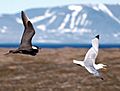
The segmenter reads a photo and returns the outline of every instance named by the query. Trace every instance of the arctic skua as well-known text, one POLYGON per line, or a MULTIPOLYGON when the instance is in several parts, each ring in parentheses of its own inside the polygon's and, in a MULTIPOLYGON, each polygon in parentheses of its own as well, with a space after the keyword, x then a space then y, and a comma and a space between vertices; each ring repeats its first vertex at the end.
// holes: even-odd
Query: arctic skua
POLYGON ((17 53, 26 54, 33 55, 33 56, 37 54, 39 50, 39 47, 35 46, 32 45, 32 39, 35 34, 35 30, 32 24, 29 20, 25 13, 23 11, 21 12, 21 16, 23 23, 24 27, 24 31, 22 37, 21 42, 18 49, 14 50, 10 50, 9 53, 17 53))

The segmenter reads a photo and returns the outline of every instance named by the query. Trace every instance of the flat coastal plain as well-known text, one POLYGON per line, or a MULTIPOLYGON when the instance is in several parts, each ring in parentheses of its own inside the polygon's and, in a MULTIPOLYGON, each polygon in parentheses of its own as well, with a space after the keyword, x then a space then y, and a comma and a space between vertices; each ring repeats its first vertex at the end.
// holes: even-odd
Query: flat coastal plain
POLYGON ((79 60, 83 60, 85 55, 88 50, 87 48, 64 48, 52 49, 44 48, 38 51, 40 52, 35 56, 26 55, 20 54, 13 54, 3 55, 9 52, 8 51, 12 49, 11 47, 10 49, 4 48, 0 48, 0 91, 120 91, 120 49, 118 48, 104 49, 100 49, 99 52, 98 56, 96 60, 96 63, 102 63, 107 65, 106 69, 102 70, 99 70, 102 75, 103 75, 104 79, 105 80, 102 80, 94 76, 87 72, 87 70, 82 67, 72 63, 73 59, 79 60))

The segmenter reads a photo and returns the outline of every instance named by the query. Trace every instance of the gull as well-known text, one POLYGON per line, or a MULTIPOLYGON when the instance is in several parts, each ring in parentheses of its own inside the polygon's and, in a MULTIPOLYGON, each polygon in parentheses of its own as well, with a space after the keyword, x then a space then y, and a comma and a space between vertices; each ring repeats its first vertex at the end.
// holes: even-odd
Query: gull
POLYGON ((23 23, 24 27, 24 31, 22 37, 21 42, 18 49, 14 50, 10 50, 9 53, 17 53, 26 54, 33 55, 33 56, 37 54, 39 50, 39 47, 35 46, 32 46, 32 42, 31 42, 34 35, 35 35, 35 31, 33 26, 31 22, 30 22, 28 18, 22 10, 21 15, 21 16, 23 23))
POLYGON ((99 63, 101 64, 95 64, 95 61, 98 54, 99 44, 99 35, 97 35, 97 37, 96 35, 94 39, 92 39, 92 46, 88 51, 85 56, 84 61, 73 60, 73 64, 74 63, 83 67, 86 67, 84 68, 88 70, 87 71, 97 77, 100 77, 103 81, 103 78, 99 72, 98 70, 104 68, 106 65, 99 63))

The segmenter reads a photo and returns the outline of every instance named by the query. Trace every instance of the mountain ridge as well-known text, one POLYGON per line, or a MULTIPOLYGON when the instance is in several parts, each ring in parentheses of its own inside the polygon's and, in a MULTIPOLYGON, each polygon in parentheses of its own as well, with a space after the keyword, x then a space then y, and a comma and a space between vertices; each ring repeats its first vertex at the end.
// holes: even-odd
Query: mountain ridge
MULTIPOLYGON (((91 5, 93 4, 88 5, 80 4, 70 4, 72 5, 67 5, 58 7, 46 8, 38 8, 25 10, 25 11, 30 18, 30 20, 33 24, 36 31, 36 33, 33 40, 34 43, 82 43, 80 44, 88 43, 86 44, 91 43, 91 39, 96 35, 98 34, 101 36, 100 43, 107 44, 111 43, 115 44, 119 44, 120 42, 119 40, 120 36, 120 12, 119 14, 120 5, 118 4, 114 5, 100 4, 91 5)), ((21 20, 20 13, 16 13, 16 14, 4 14, 0 16, 0 43, 19 43, 23 32, 23 28, 21 20)))

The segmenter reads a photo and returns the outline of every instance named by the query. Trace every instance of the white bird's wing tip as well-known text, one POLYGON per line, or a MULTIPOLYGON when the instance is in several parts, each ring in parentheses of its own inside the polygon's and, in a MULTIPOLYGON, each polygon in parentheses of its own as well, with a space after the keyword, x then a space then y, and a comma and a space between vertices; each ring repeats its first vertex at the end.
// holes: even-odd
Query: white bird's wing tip
POLYGON ((76 64, 80 64, 78 60, 73 60, 73 63, 76 64))
POLYGON ((84 66, 84 65, 83 61, 73 60, 73 63, 78 64, 76 65, 84 66))
POLYGON ((73 63, 77 63, 78 61, 77 60, 73 60, 73 63))

